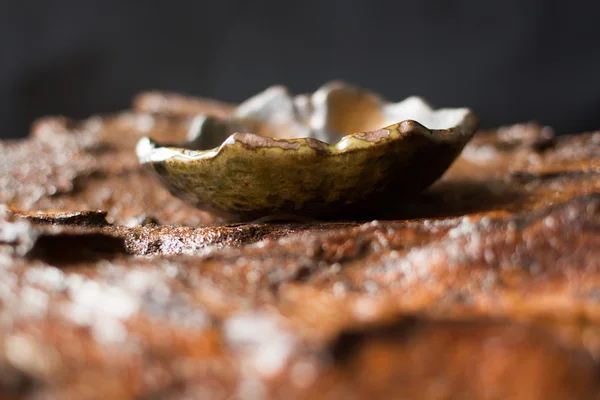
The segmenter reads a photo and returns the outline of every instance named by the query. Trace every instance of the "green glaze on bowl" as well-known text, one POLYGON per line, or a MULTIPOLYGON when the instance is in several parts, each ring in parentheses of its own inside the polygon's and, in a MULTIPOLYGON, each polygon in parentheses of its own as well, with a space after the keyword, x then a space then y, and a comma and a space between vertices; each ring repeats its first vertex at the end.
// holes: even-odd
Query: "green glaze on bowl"
POLYGON ((226 118, 198 116, 190 131, 190 141, 179 146, 160 145, 147 138, 141 139, 136 149, 141 163, 153 169, 171 193, 230 221, 246 221, 264 217, 293 216, 333 218, 369 215, 369 211, 396 206, 403 199, 416 195, 440 177, 456 158, 475 132, 478 122, 476 116, 467 108, 432 110, 421 98, 411 97, 399 103, 389 103, 369 92, 337 81, 323 86, 312 95, 290 96, 284 87, 273 87, 241 104, 226 118))

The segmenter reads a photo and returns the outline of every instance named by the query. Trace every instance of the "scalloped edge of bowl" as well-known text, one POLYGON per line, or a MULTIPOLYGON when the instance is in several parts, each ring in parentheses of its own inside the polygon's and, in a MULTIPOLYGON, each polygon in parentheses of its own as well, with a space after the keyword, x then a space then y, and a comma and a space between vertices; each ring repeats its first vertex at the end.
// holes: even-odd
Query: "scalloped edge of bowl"
MULTIPOLYGON (((303 148, 327 155, 343 154, 351 151, 364 150, 394 140, 401 140, 413 134, 422 135, 434 141, 453 141, 466 143, 473 135, 478 128, 479 120, 469 108, 444 108, 435 110, 420 97, 412 96, 398 103, 389 103, 384 105, 384 113, 386 109, 402 107, 408 104, 419 113, 427 112, 430 116, 437 115, 462 114, 453 127, 438 129, 430 129, 414 119, 406 119, 394 124, 371 131, 351 133, 343 136, 335 143, 330 144, 318 139, 309 137, 288 139, 261 136, 248 132, 237 132, 229 136, 220 146, 207 150, 192 150, 184 147, 164 146, 147 137, 141 138, 136 147, 136 153, 141 164, 165 162, 169 160, 185 161, 198 160, 206 160, 216 157, 223 152, 225 148, 238 144, 250 148, 273 148, 285 150, 299 150, 303 148)), ((324 97, 320 90, 312 95, 320 98, 324 97)))

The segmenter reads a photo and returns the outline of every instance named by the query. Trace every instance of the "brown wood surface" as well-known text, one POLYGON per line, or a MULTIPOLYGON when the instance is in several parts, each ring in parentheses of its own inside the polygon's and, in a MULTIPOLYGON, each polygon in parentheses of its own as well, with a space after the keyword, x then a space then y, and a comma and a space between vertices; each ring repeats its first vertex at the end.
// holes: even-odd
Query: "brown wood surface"
MULTIPOLYGON (((600 349, 600 133, 554 137, 551 130, 532 123, 478 133, 443 179, 410 203, 398 205, 378 221, 319 221, 300 223, 220 225, 210 216, 172 197, 138 164, 133 149, 139 137, 149 135, 158 140, 181 141, 194 113, 202 110, 203 102, 178 97, 173 105, 165 95, 161 103, 139 98, 136 111, 79 122, 54 117, 37 122, 27 140, 0 143, 0 250, 0 398, 151 399, 235 398, 572 399, 597 398, 600 349)), ((210 103, 209 112, 224 112, 221 105, 210 103)))

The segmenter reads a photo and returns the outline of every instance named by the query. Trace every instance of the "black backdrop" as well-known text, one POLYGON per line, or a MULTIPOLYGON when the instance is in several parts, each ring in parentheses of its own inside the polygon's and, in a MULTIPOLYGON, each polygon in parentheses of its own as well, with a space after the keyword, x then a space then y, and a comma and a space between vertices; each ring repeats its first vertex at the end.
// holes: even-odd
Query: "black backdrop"
POLYGON ((361 0, 284 1, 216 0, 209 1, 119 0, 89 1, 32 1, 0 0, 0 137, 24 136, 33 118, 54 113, 83 118, 91 113, 116 111, 128 107, 133 94, 144 89, 172 90, 238 102, 270 85, 283 82, 296 92, 311 91, 329 79, 341 79, 370 88, 395 101, 416 93, 437 106, 471 106, 481 117, 483 128, 533 119, 554 126, 559 133, 600 129, 600 1, 559 3, 549 0, 475 1, 423 0, 384 2, 361 0))

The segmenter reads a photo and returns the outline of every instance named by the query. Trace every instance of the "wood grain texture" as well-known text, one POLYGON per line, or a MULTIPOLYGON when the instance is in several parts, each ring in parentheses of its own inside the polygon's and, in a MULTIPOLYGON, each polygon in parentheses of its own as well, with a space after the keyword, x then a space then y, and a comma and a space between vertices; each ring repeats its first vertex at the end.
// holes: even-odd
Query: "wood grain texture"
POLYGON ((446 399, 455 398, 576 399, 597 398, 600 338, 600 132, 554 138, 550 129, 528 123, 477 134, 443 178, 418 198, 395 208, 379 220, 213 225, 217 220, 169 195, 137 162, 133 149, 139 137, 147 135, 163 140, 181 140, 190 122, 187 116, 129 112, 81 122, 53 119, 39 122, 28 140, 0 143, 0 202, 7 204, 0 219, 0 393, 5 398, 269 398, 379 398, 446 399))

